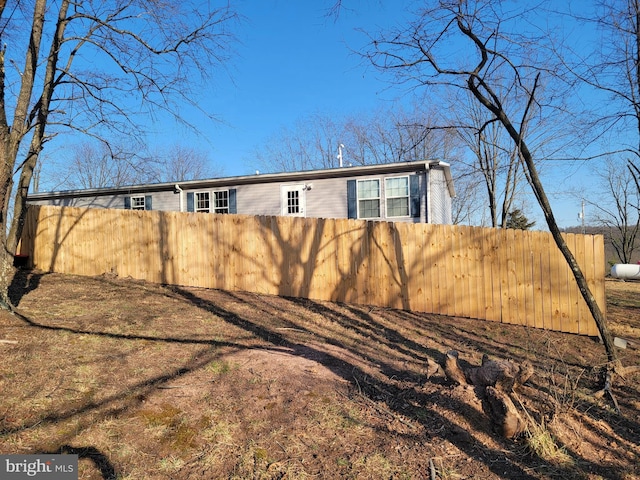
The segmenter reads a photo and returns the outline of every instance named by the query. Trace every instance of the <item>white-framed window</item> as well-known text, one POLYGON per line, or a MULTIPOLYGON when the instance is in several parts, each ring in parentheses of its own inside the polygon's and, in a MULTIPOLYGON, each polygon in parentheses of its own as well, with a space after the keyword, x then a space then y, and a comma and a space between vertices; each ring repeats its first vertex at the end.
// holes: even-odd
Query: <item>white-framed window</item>
POLYGON ((358 180, 357 185, 358 213, 358 218, 379 218, 381 214, 380 211, 380 179, 370 179, 368 180, 358 180))
POLYGON ((145 210, 145 196, 131 196, 130 203, 131 210, 145 210))
POLYGON ((221 190, 213 192, 214 200, 214 210, 213 208, 214 213, 223 214, 229 214, 229 190, 221 190))
POLYGON ((206 212, 206 213, 210 212, 210 192, 195 192, 195 212, 206 212))
POLYGON ((216 213, 219 214, 233 214, 237 213, 237 197, 235 188, 206 191, 186 192, 187 212, 216 213))
POLYGON ((390 218, 393 217, 408 217, 410 214, 410 201, 409 178, 407 175, 402 177, 385 178, 386 216, 390 218))
POLYGON ((288 214, 296 214, 300 213, 300 192, 297 190, 294 190, 286 192, 287 198, 287 206, 286 206, 288 214))

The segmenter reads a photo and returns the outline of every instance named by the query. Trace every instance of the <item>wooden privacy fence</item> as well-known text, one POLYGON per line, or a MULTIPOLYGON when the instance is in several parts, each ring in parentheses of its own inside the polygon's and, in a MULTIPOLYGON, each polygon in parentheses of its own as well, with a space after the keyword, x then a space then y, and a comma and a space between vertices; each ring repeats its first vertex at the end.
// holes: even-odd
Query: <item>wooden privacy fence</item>
MULTIPOLYGON (((474 227, 361 221, 341 219, 318 219, 102 209, 84 209, 65 207, 29 206, 20 252, 29 255, 31 265, 40 270, 91 276, 109 272, 158 283, 244 291, 395 308, 446 315, 489 320, 553 330, 596 336, 596 326, 565 261, 549 233, 474 227)), ((603 236, 566 234, 565 239, 583 270, 601 309, 605 309, 604 277, 605 273, 603 236)))

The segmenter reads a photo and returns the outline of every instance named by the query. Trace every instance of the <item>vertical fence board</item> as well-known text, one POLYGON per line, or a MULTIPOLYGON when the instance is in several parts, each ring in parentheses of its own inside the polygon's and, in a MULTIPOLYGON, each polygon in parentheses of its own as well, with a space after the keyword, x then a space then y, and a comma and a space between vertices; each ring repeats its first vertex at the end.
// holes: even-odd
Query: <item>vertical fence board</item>
POLYGON ((482 240, 482 268, 483 282, 482 286, 483 292, 483 297, 485 301, 484 308, 484 320, 500 321, 500 286, 496 274, 496 265, 498 264, 497 253, 498 249, 496 235, 497 231, 494 229, 484 229, 482 240))
POLYGON ((494 274, 497 279, 500 289, 500 299, 498 304, 500 308, 500 321, 506 323, 510 323, 510 312, 511 304, 509 300, 509 260, 508 241, 506 237, 506 230, 500 229, 496 230, 497 246, 497 261, 495 265, 496 269, 494 274))
POLYGON ((400 308, 406 310, 411 310, 411 295, 410 293, 413 288, 412 275, 412 271, 414 267, 412 260, 413 249, 413 245, 409 245, 411 234, 411 224, 402 222, 398 222, 394 224, 394 234, 396 238, 396 256, 398 260, 399 276, 402 282, 401 289, 400 308))
POLYGON ((551 266, 552 242, 548 235, 543 235, 539 238, 538 249, 538 255, 541 267, 539 272, 539 276, 534 280, 541 286, 541 294, 540 301, 542 305, 542 316, 537 320, 536 327, 544 329, 551 329, 552 325, 553 311, 552 296, 551 292, 552 286, 551 278, 552 274, 551 266))
MULTIPOLYGON (((526 325, 526 300, 525 257, 524 241, 515 241, 515 231, 514 233, 514 267, 515 289, 517 301, 515 323, 522 325, 526 325)), ((521 240, 524 240, 529 232, 523 231, 517 233, 521 235, 521 240)))
POLYGON ((462 316, 462 306, 464 293, 463 278, 463 271, 461 255, 461 248, 458 225, 450 229, 445 229, 445 235, 449 237, 447 242, 449 246, 448 265, 446 269, 447 275, 447 295, 450 300, 450 306, 449 313, 454 316, 462 316))
POLYGON ((443 246, 444 250, 442 267, 439 272, 439 277, 441 286, 440 293, 440 299, 444 307, 444 311, 446 315, 455 315, 455 275, 455 270, 454 259, 455 255, 454 246, 454 229, 445 228, 441 225, 437 225, 437 230, 443 246))
POLYGON ((348 297, 353 299, 354 303, 363 304, 367 304, 368 298, 368 284, 367 280, 369 276, 369 248, 367 223, 359 223, 354 220, 347 220, 348 231, 351 232, 352 242, 350 246, 350 254, 355 264, 356 271, 355 272, 355 291, 353 296, 348 297))
POLYGON ((550 276, 551 284, 551 329, 559 331, 561 330, 561 322, 562 318, 561 305, 562 290, 566 281, 566 276, 565 263, 562 257, 562 254, 553 241, 550 241, 550 250, 551 272, 550 276))
POLYGON ((462 234, 462 229, 458 226, 454 226, 451 231, 451 254, 453 270, 451 276, 454 282, 451 292, 452 292, 454 301, 453 304, 454 308, 453 313, 456 316, 465 316, 465 311, 468 307, 467 303, 468 295, 467 270, 466 260, 464 257, 464 251, 466 247, 462 234))
MULTIPOLYGON (((554 328, 556 328, 560 331, 565 331, 566 329, 565 323, 568 319, 569 301, 570 295, 568 287, 569 278, 572 278, 572 274, 564 257, 558 250, 558 299, 558 314, 556 319, 554 316, 554 328)), ((568 239, 571 235, 562 234, 566 243, 571 242, 568 239)))
MULTIPOLYGON (((604 281, 605 275, 604 239, 604 237, 600 235, 591 237, 594 243, 594 258, 592 264, 595 270, 592 286, 596 300, 602 311, 602 312, 606 317, 607 309, 606 298, 604 281)), ((594 321, 592 318, 590 322, 591 330, 590 335, 598 335, 598 331, 594 321)))
POLYGON ((444 237, 442 234, 442 230, 439 225, 431 225, 430 230, 431 234, 430 249, 429 253, 431 257, 430 274, 433 287, 433 291, 435 306, 435 310, 440 313, 446 315, 448 314, 448 308, 446 294, 446 276, 444 272, 446 265, 446 258, 448 247, 444 243, 444 237))
POLYGON ((409 309, 417 311, 429 311, 428 302, 429 299, 426 293, 425 286, 424 270, 423 244, 422 231, 411 224, 411 228, 406 228, 403 233, 406 235, 406 250, 404 254, 407 259, 408 295, 409 309))
POLYGON ((339 301, 352 294, 351 287, 353 280, 351 277, 351 267, 349 263, 349 252, 351 248, 351 234, 349 230, 349 226, 343 221, 339 222, 332 222, 323 218, 324 228, 322 237, 323 253, 326 259, 325 263, 327 274, 324 275, 326 283, 323 287, 324 292, 322 298, 331 301, 339 301))
MULTIPOLYGON (((579 256, 579 263, 591 290, 595 292, 591 286, 593 282, 594 265, 590 263, 590 259, 593 259, 593 250, 589 250, 589 245, 593 248, 593 237, 579 235, 577 236, 576 249, 579 256)), ((578 290, 576 303, 577 329, 577 333, 583 333, 592 318, 581 293, 578 290)))
POLYGON ((440 312, 444 314, 444 310, 443 303, 441 299, 441 290, 440 273, 443 267, 443 259, 445 248, 440 242, 438 226, 434 225, 429 225, 424 227, 428 233, 428 238, 425 247, 428 260, 425 264, 426 271, 425 273, 428 279, 431 295, 433 308, 432 313, 440 312))
POLYGON ((433 283, 431 278, 429 265, 431 253, 429 249, 430 242, 429 238, 431 231, 428 224, 416 224, 415 232, 418 242, 416 245, 415 254, 419 262, 420 276, 420 284, 423 292, 424 312, 435 312, 434 300, 433 283))
POLYGON ((402 268, 403 259, 401 258, 402 250, 396 224, 392 222, 382 222, 384 227, 386 242, 383 246, 383 251, 385 254, 385 264, 390 282, 391 287, 389 291, 390 295, 385 304, 395 308, 401 309, 403 305, 402 302, 406 288, 406 282, 403 276, 403 266, 402 268))
POLYGON ((543 235, 538 232, 532 232, 530 239, 530 252, 529 256, 531 264, 530 279, 532 285, 531 289, 532 315, 531 320, 527 322, 527 325, 538 328, 542 328, 544 320, 543 299, 543 294, 542 282, 543 276, 542 271, 543 267, 541 255, 539 251, 542 245, 541 239, 543 235))
POLYGON ((460 237, 462 241, 463 250, 462 254, 463 264, 463 271, 465 298, 464 299, 464 316, 477 318, 476 285, 475 278, 476 274, 475 245, 473 233, 473 227, 464 227, 460 226, 460 237))
MULTIPOLYGON (((585 237, 585 257, 594 259, 591 261, 585 260, 586 279, 589 286, 594 295, 602 312, 606 317, 606 304, 604 283, 605 271, 604 246, 604 236, 585 237)), ((581 303, 583 311, 580 333, 592 336, 599 336, 599 332, 597 327, 584 300, 581 303)))
POLYGON ((481 229, 477 227, 469 227, 466 232, 470 238, 469 242, 469 259, 470 263, 469 267, 470 303, 469 315, 473 318, 484 319, 486 313, 483 307, 486 303, 484 299, 483 274, 482 254, 481 229))
MULTIPOLYGON (((566 313, 563 317, 562 324, 565 332, 576 333, 579 331, 579 301, 581 297, 580 291, 575 283, 575 279, 572 271, 569 267, 567 270, 567 302, 566 313)), ((579 247, 580 240, 574 234, 565 234, 565 240, 570 251, 571 251, 579 265, 583 263, 583 253, 584 249, 579 247)))
POLYGON ((506 259, 507 279, 508 277, 507 287, 508 291, 507 298, 509 313, 505 318, 505 323, 518 324, 520 320, 519 300, 518 295, 518 270, 520 266, 518 246, 515 241, 515 231, 512 229, 505 229, 507 253, 506 259))
POLYGON ((326 261, 324 261, 326 285, 323 287, 325 291, 323 298, 327 300, 335 301, 339 301, 341 292, 347 295, 349 294, 344 283, 345 277, 348 273, 347 269, 342 263, 342 258, 349 256, 349 252, 352 247, 350 227, 347 222, 332 222, 325 219, 326 225, 323 240, 326 261))

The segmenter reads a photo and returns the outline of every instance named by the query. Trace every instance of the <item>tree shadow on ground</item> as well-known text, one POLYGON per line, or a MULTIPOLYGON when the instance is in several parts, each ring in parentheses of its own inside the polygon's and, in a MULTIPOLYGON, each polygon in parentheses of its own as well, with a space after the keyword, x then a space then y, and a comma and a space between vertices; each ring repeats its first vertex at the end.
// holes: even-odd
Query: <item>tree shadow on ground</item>
POLYGON ((43 276, 47 274, 41 273, 36 273, 30 270, 20 268, 16 270, 8 291, 10 301, 11 301, 14 306, 19 306, 21 299, 30 292, 37 289, 43 276))
MULTIPOLYGON (((51 424, 94 411, 105 417, 116 416, 139 406, 143 398, 167 383, 200 369, 221 355, 219 348, 225 346, 225 353, 253 348, 282 351, 317 362, 349 382, 354 396, 394 417, 422 425, 430 438, 439 443, 447 441, 500 477, 531 479, 536 478, 522 460, 521 446, 498 440, 499 448, 488 448, 473 432, 488 431, 488 423, 469 405, 450 395, 453 388, 440 378, 430 378, 417 366, 430 362, 440 362, 444 349, 464 343, 467 347, 496 355, 506 352, 504 343, 492 338, 472 339, 461 334, 465 327, 452 331, 425 317, 406 312, 296 299, 217 291, 176 287, 166 287, 163 294, 203 310, 260 340, 259 346, 251 347, 247 340, 235 342, 208 337, 165 335, 128 334, 87 328, 77 328, 29 318, 26 314, 21 320, 31 327, 77 335, 88 335, 117 340, 132 340, 202 346, 190 361, 176 364, 172 370, 128 386, 118 394, 60 409, 40 419, 39 423, 51 424), (463 415, 470 419, 470 427, 466 430, 448 416, 463 415), (420 330, 424 343, 399 326, 401 316, 405 327, 420 330), (314 316, 321 316, 328 324, 314 324, 314 316), (426 383, 437 384, 438 388, 426 390, 421 387, 426 383), (444 409, 429 408, 432 405, 447 405, 444 409), (411 362, 406 369, 402 362, 411 362), (336 327, 331 333, 326 327, 336 327)), ((620 474, 597 464, 595 460, 580 464, 581 471, 589 471, 613 479, 623 479, 620 474)), ((535 462, 544 471, 555 472, 559 477, 574 478, 573 471, 561 469, 536 457, 535 462)), ((638 425, 631 421, 613 425, 614 431, 626 439, 638 425)), ((109 473, 108 462, 101 467, 99 454, 88 448, 86 457, 92 460, 105 479, 109 473)), ((24 277, 17 284, 32 289, 36 288, 43 276, 24 277)), ((122 280, 113 280, 114 285, 123 286, 122 280)), ((412 433, 404 433, 405 438, 411 438, 412 433)), ((137 288, 135 283, 124 288, 137 288)))
POLYGON ((118 476, 115 468, 105 454, 95 447, 91 446, 75 447, 68 445, 63 445, 55 451, 48 453, 57 454, 65 454, 78 455, 79 460, 86 459, 90 460, 99 472, 103 480, 116 480, 118 476))
MULTIPOLYGON (((172 291, 182 296, 188 301, 238 327, 242 328, 264 341, 278 347, 285 348, 292 354, 316 361, 350 383, 353 389, 370 401, 384 403, 384 408, 400 418, 405 417, 422 424, 433 438, 449 441, 461 451, 486 465, 491 472, 504 478, 538 479, 519 464, 515 450, 511 451, 508 442, 500 441, 503 449, 491 449, 476 439, 473 434, 453 422, 442 413, 426 406, 446 402, 451 412, 461 413, 468 418, 474 431, 488 430, 488 422, 478 420, 478 412, 468 405, 448 395, 446 399, 439 393, 423 394, 415 377, 412 382, 402 370, 384 365, 380 358, 364 358, 365 361, 376 362, 384 376, 376 376, 356 362, 346 360, 329 349, 325 350, 318 345, 329 344, 338 347, 354 358, 362 356, 362 352, 354 349, 334 337, 324 337, 306 327, 303 320, 299 323, 284 322, 289 327, 271 328, 266 322, 262 323, 251 321, 212 302, 187 289, 171 286, 172 291), (308 336, 309 343, 300 340, 300 336, 308 336), (282 334, 288 329, 296 334, 282 334)), ((407 355, 416 355, 423 358, 439 359, 443 355, 438 350, 427 348, 402 336, 399 332, 377 323, 360 309, 355 317, 345 317, 344 314, 311 300, 287 299, 287 301, 304 306, 308 310, 328 317, 349 329, 362 329, 367 335, 376 335, 386 339, 386 346, 407 355)), ((226 292, 221 293, 238 303, 248 303, 251 307, 267 312, 271 309, 258 297, 226 292)), ((557 472, 565 478, 570 478, 572 472, 564 470, 537 457, 536 461, 544 470, 557 472)), ((353 313, 353 307, 345 307, 353 313)), ((592 464, 593 469, 597 469, 598 465, 592 464)))

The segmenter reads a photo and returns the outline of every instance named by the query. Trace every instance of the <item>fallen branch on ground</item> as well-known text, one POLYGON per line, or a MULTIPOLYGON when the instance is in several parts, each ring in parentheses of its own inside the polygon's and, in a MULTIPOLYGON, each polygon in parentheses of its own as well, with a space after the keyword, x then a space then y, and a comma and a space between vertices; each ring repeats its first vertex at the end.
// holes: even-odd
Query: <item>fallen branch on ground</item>
POLYGON ((506 438, 513 438, 524 432, 526 428, 526 422, 521 416, 509 395, 513 390, 527 381, 533 375, 533 368, 531 364, 525 361, 519 366, 507 360, 490 360, 488 356, 484 354, 481 366, 462 369, 459 363, 457 351, 451 350, 446 353, 442 367, 448 379, 460 385, 472 385, 478 388, 486 410, 493 423, 494 429, 506 438))

